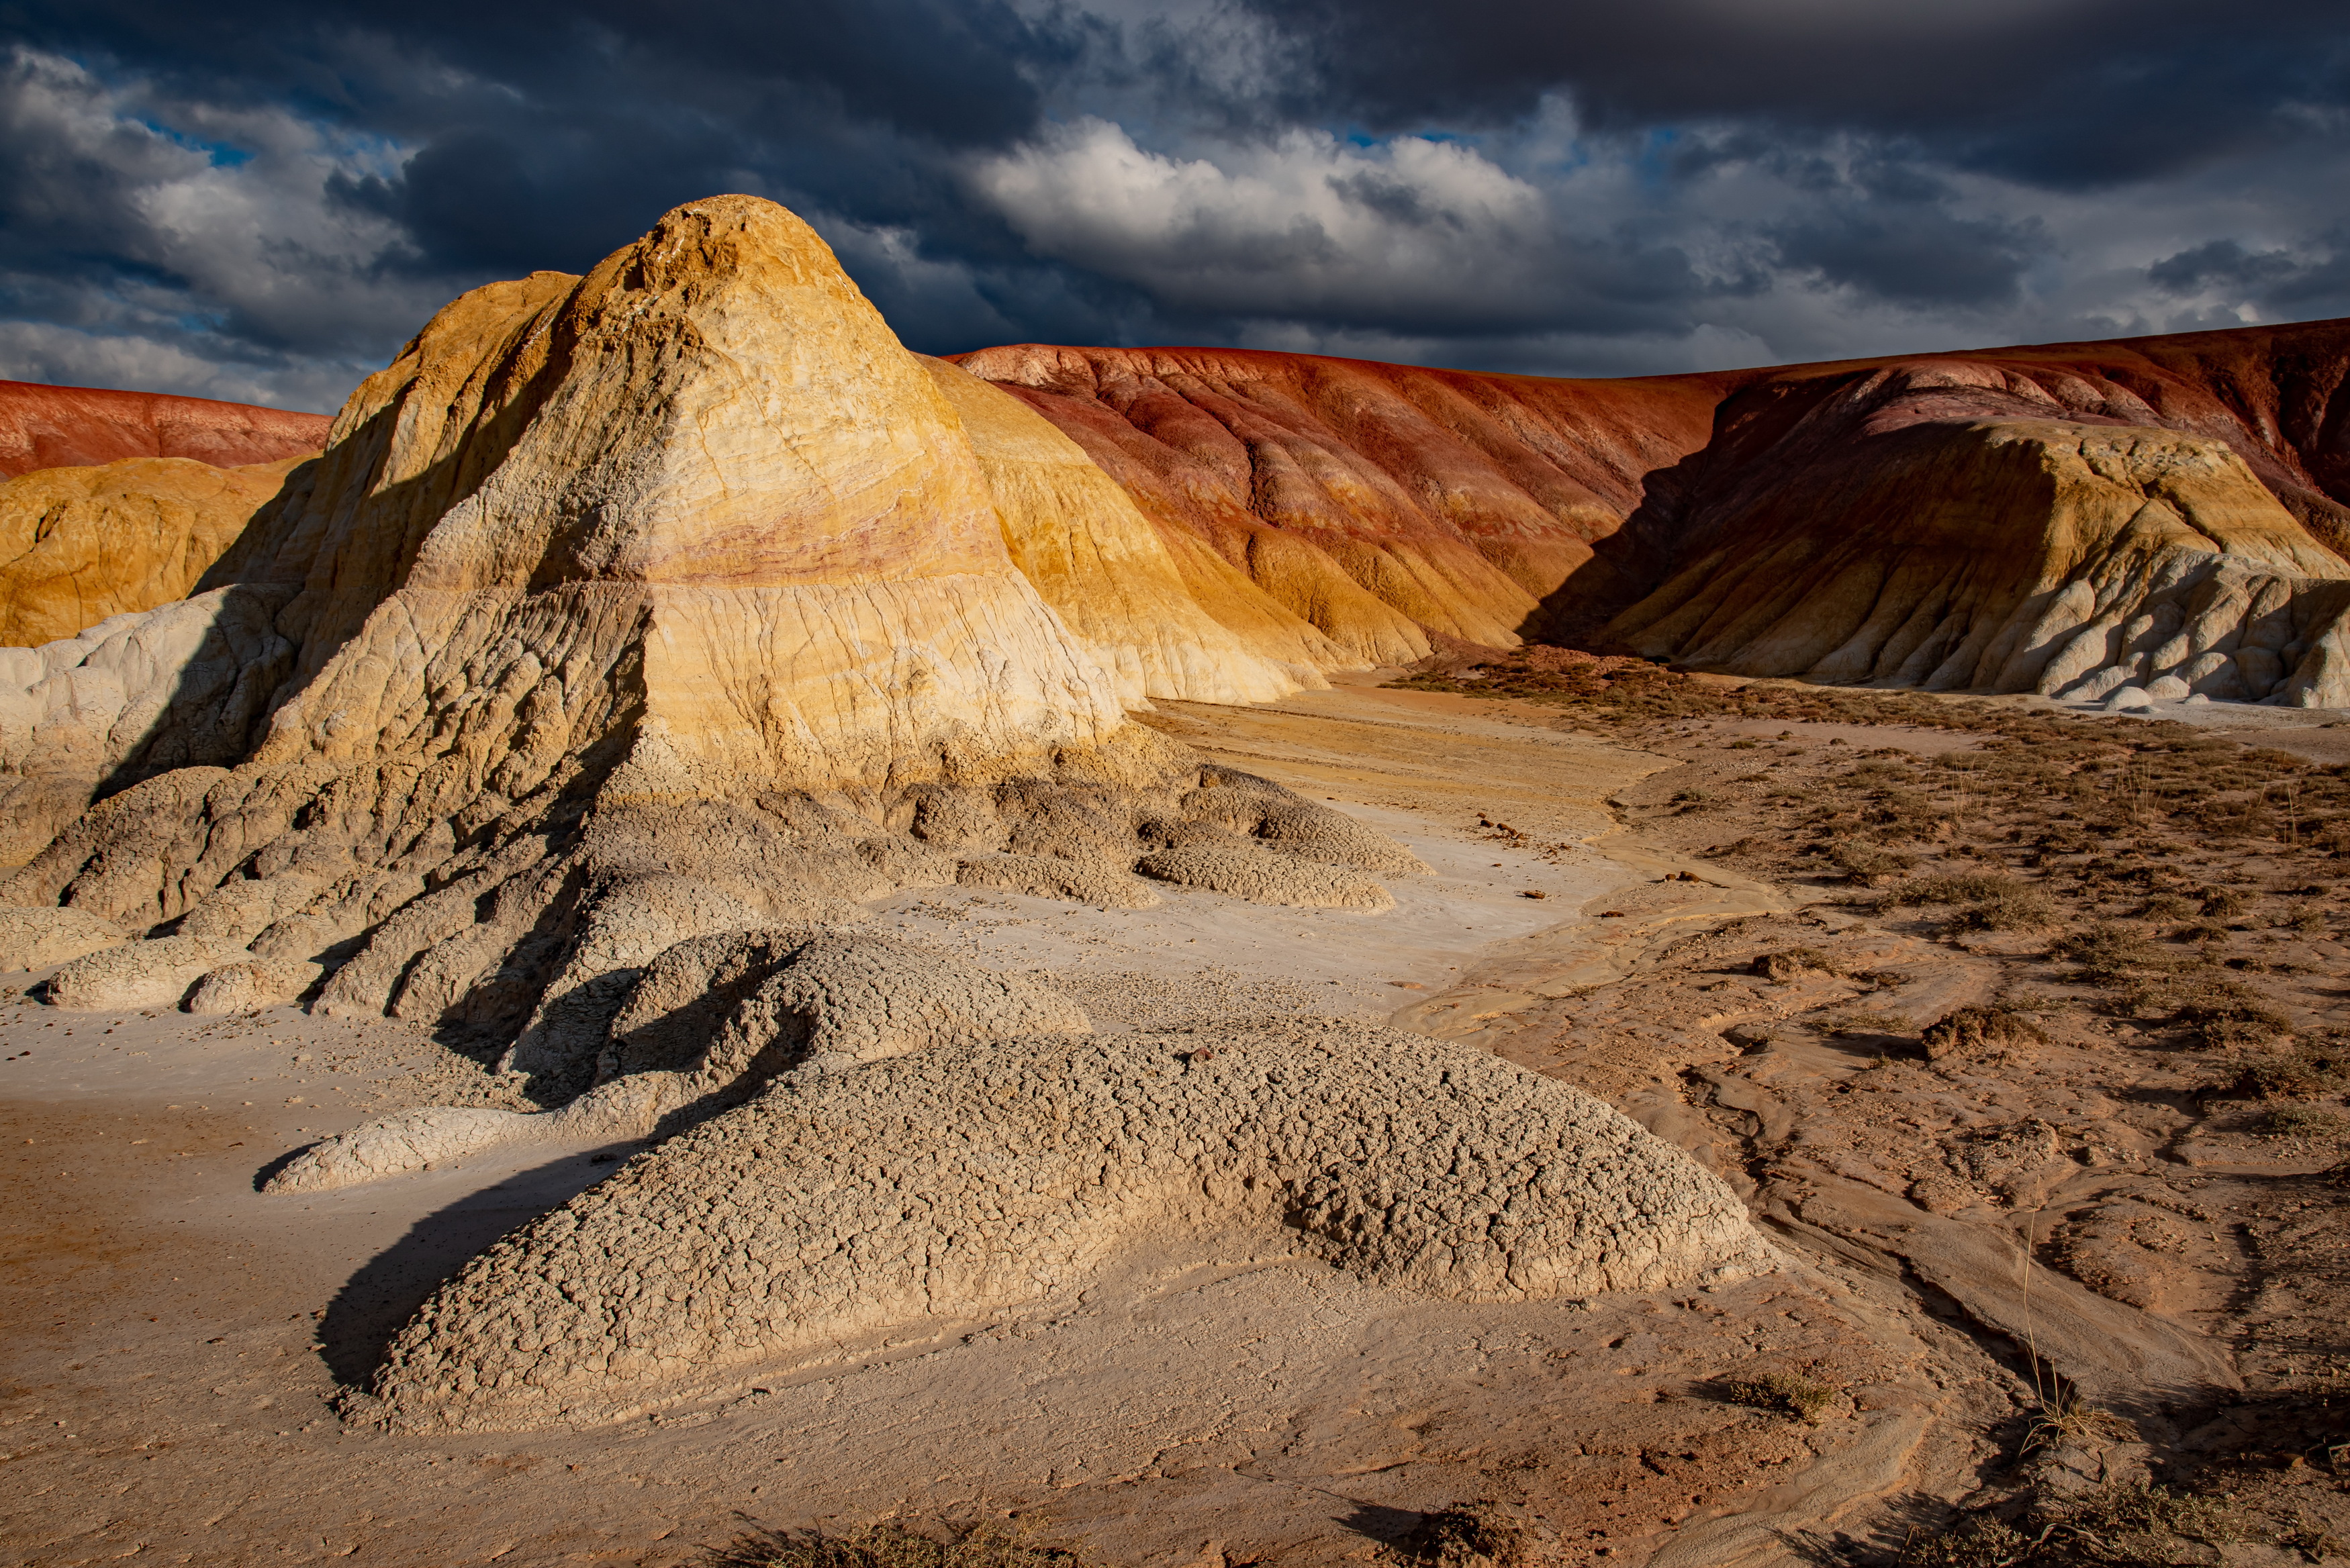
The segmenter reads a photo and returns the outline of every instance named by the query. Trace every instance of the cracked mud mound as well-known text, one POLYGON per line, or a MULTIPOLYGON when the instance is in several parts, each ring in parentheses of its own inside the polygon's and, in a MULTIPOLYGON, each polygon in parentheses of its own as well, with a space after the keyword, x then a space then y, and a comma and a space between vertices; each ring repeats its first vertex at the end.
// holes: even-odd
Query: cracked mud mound
POLYGON ((671 1134, 739 1103, 780 1072, 824 1073, 940 1044, 1088 1029, 1085 1011, 1058 992, 963 962, 918 945, 874 933, 805 928, 736 931, 680 942, 649 964, 620 1005, 597 1059, 598 1085, 556 1111, 534 1114, 462 1106, 423 1106, 368 1122, 304 1150, 268 1180, 264 1190, 281 1193, 327 1190, 452 1161, 500 1145, 671 1134))
POLYGON ((1021 1039, 939 1048, 835 1075, 780 1077, 755 1099, 675 1140, 486 1252, 441 1292, 396 1340, 376 1384, 380 1418, 400 1429, 487 1429, 604 1421, 724 1384, 733 1371, 789 1360, 923 1320, 949 1324, 1069 1290, 1122 1244, 1206 1226, 1287 1224, 1305 1249, 1367 1280, 1454 1300, 1511 1302, 1696 1283, 1769 1269, 1773 1256, 1721 1181, 1597 1100, 1477 1053, 1377 1027, 1324 1022, 1271 1030, 1021 1039))

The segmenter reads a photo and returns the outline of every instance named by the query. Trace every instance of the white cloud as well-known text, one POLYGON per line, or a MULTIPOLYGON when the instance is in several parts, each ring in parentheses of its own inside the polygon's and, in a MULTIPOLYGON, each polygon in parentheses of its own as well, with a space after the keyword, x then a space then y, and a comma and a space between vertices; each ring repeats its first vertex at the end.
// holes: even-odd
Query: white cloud
POLYGON ((1549 242, 1550 217, 1543 193, 1462 144, 1408 136, 1365 147, 1318 131, 1293 130, 1271 141, 1231 150, 1222 160, 1172 157, 1140 148, 1122 127, 1089 117, 971 168, 972 188, 1002 214, 1036 253, 1141 285, 1167 307, 1197 313, 1335 317, 1476 314, 1543 286, 1532 266, 1549 242))
POLYGON ((333 407, 389 344, 400 342, 452 292, 444 280, 413 277, 397 266, 404 236, 389 220, 329 200, 328 180, 396 170, 401 149, 377 140, 339 137, 282 109, 231 109, 161 96, 141 83, 109 83, 72 61, 19 47, 0 67, 0 145, 13 233, 0 257, 0 288, 22 319, 0 339, 0 376, 37 379, 109 379, 118 383, 299 406, 333 407))

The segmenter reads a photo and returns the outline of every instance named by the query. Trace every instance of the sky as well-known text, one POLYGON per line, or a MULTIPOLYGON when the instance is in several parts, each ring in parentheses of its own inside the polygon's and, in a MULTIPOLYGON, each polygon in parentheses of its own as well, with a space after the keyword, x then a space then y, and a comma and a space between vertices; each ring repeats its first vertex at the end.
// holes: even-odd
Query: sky
POLYGON ((683 201, 730 191, 773 197, 811 222, 910 347, 938 354, 1008 342, 1233 345, 1534 374, 1616 376, 2350 316, 2350 5, 2329 0, 838 0, 334 6, 272 0, 0 0, 0 379, 161 390, 328 411, 458 292, 536 269, 584 271, 683 201))

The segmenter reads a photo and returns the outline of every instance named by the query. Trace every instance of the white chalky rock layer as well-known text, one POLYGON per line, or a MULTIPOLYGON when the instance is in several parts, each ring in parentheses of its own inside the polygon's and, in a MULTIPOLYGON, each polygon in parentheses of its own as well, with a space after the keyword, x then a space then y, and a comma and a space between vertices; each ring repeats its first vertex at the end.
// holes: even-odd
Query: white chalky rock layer
POLYGON ((1309 1251, 1370 1281, 1462 1301, 1522 1301, 1676 1286, 1770 1268, 1773 1257, 1725 1184, 1595 1097, 1473 1051, 1379 1027, 1312 1020, 1285 1030, 1020 1039, 943 1047, 837 1074, 779 1078, 754 1100, 670 1143, 489 1250, 436 1294, 396 1339, 375 1384, 379 1417, 399 1430, 502 1429, 619 1420, 649 1406, 726 1386, 754 1364, 770 1367, 921 1321, 960 1322, 1044 1298, 1075 1283, 1120 1244, 1194 1226, 1287 1223, 1309 1251))

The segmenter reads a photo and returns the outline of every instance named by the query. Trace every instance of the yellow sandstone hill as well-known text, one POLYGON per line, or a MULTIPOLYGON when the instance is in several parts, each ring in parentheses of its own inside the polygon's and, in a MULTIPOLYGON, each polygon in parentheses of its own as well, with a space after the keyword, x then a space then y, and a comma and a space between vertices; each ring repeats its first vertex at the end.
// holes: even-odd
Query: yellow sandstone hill
POLYGON ((152 939, 74 961, 51 986, 65 1005, 123 1007, 308 985, 328 1012, 393 1012, 475 1034, 559 1099, 586 1083, 609 1017, 645 962, 682 940, 753 924, 858 919, 858 902, 903 887, 962 882, 1131 908, 1195 874, 1177 846, 1254 868, 1253 897, 1323 902, 1332 867, 1409 868, 1410 857, 1270 784, 1214 784, 1198 758, 1125 718, 1130 687, 1231 698, 1276 694, 1306 679, 1191 606, 1164 546, 1035 431, 989 410, 1003 395, 972 383, 979 446, 933 370, 901 347, 810 229, 771 202, 726 196, 681 207, 583 278, 548 273, 476 290, 450 305, 343 409, 323 457, 304 468, 186 600, 12 657, 22 699, 0 705, 0 784, 52 816, 101 795, 0 888, 8 902, 93 913, 152 939), (1074 629, 1021 571, 1008 537, 1083 624, 1074 629))
POLYGON ((78 635, 115 615, 144 611, 184 597, 306 458, 299 456, 226 469, 187 458, 132 458, 99 466, 43 469, 0 483, 0 646, 30 647, 78 635))

